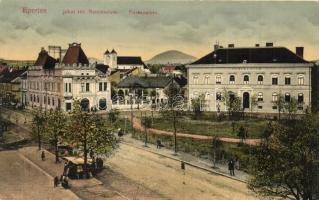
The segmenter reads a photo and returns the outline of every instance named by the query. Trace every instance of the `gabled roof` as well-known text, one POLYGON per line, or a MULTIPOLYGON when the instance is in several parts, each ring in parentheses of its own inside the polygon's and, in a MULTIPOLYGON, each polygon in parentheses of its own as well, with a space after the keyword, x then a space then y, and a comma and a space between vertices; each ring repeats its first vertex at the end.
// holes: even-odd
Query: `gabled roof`
POLYGON ((111 53, 116 53, 114 54, 118 53, 113 49, 112 49, 111 53))
POLYGON ((256 63, 309 63, 303 59, 292 52, 288 49, 284 47, 253 47, 251 48, 220 48, 212 52, 192 63, 191 65, 198 64, 223 64, 256 63))
POLYGON ((87 64, 89 64, 89 61, 87 57, 81 47, 81 44, 73 43, 68 45, 70 46, 69 47, 63 59, 62 63, 71 65, 75 64, 79 64, 81 63, 82 65, 87 64))
POLYGON ((24 69, 18 69, 16 70, 10 70, 5 72, 1 74, 0 79, 0 83, 9 83, 13 81, 15 79, 19 77, 28 70, 24 69))
POLYGON ((117 59, 117 64, 120 65, 131 64, 140 65, 144 65, 143 61, 142 61, 141 57, 125 56, 118 56, 117 59))
POLYGON ((103 73, 105 74, 108 70, 109 66, 108 65, 100 64, 96 64, 96 69, 97 69, 103 73))
POLYGON ((104 54, 109 54, 110 53, 108 49, 107 49, 104 54))
POLYGON ((165 88, 171 81, 171 77, 166 77, 162 76, 158 77, 145 77, 129 76, 118 83, 118 87, 121 88, 129 88, 133 87, 142 88, 165 88))
POLYGON ((48 52, 43 49, 42 49, 39 54, 37 60, 35 61, 34 66, 41 66, 45 69, 50 69, 54 68, 54 67, 57 62, 57 60, 50 56, 49 56, 48 52))

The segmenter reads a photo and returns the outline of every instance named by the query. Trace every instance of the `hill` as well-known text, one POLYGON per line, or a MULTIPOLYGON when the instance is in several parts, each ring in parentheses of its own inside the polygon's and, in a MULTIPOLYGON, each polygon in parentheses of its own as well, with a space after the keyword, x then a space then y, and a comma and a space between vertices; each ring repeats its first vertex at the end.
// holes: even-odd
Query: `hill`
POLYGON ((196 59, 195 57, 184 53, 180 51, 174 50, 169 50, 156 55, 152 58, 149 60, 145 62, 148 64, 186 64, 195 61, 196 59))

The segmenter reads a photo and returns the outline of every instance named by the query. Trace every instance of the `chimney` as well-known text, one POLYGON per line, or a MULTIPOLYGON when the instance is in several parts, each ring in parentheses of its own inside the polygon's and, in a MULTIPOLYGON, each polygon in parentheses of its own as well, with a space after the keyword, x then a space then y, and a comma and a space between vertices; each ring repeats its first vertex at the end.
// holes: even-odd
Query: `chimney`
POLYGON ((255 47, 260 47, 260 44, 255 44, 255 47))
POLYGON ((304 47, 296 47, 296 55, 302 58, 303 58, 304 51, 304 47))
POLYGON ((234 48, 234 44, 228 44, 229 49, 230 48, 234 48))
POLYGON ((273 47, 273 42, 267 42, 266 45, 266 47, 273 47))

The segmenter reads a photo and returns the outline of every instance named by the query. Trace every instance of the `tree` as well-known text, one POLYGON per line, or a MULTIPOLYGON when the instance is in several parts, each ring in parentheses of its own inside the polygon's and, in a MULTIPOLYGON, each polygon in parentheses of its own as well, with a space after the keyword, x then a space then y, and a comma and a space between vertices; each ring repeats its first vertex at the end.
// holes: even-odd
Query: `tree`
POLYGON ((256 94, 253 94, 251 97, 251 101, 250 105, 251 103, 250 107, 251 111, 250 109, 251 114, 258 105, 258 98, 257 100, 256 94))
POLYGON ((191 102, 192 109, 195 117, 195 119, 199 119, 199 118, 201 115, 203 111, 202 110, 202 104, 204 100, 205 97, 204 94, 200 94, 202 95, 199 95, 199 97, 195 98, 192 99, 191 102))
POLYGON ((285 102, 284 107, 285 111, 288 112, 288 118, 291 119, 295 117, 297 115, 295 115, 297 111, 298 106, 298 102, 297 102, 296 98, 293 97, 289 100, 291 101, 285 102))
POLYGON ((225 87, 224 89, 223 96, 221 101, 225 103, 224 104, 226 107, 228 111, 228 115, 229 119, 231 118, 235 118, 238 114, 242 110, 241 101, 240 97, 236 96, 236 94, 231 91, 227 91, 225 87))
POLYGON ((42 139, 43 131, 45 131, 46 119, 45 113, 40 109, 34 109, 32 115, 33 113, 32 124, 32 132, 35 136, 36 135, 38 143, 38 149, 41 150, 42 143, 42 139))
POLYGON ((173 78, 172 77, 171 82, 164 90, 165 95, 166 95, 168 100, 167 107, 167 112, 165 112, 168 116, 172 121, 174 133, 173 132, 174 140, 174 149, 175 155, 177 152, 177 139, 176 135, 177 131, 176 125, 177 121, 178 109, 177 110, 178 104, 178 103, 176 100, 178 95, 180 95, 181 91, 180 87, 174 82, 173 78))
POLYGON ((262 134, 262 138, 264 139, 266 143, 268 143, 270 138, 274 131, 274 129, 273 125, 271 121, 269 121, 262 134))
POLYGON ((68 133, 66 134, 68 137, 68 142, 74 147, 80 148, 83 152, 84 158, 84 166, 83 170, 86 178, 88 176, 88 172, 87 157, 89 152, 100 154, 102 153, 106 154, 116 147, 114 143, 115 139, 113 132, 113 128, 109 128, 105 125, 103 120, 102 120, 94 113, 89 113, 81 110, 80 106, 79 101, 75 100, 74 103, 74 108, 70 116, 70 122, 68 128, 68 133))
POLYGON ((63 136, 64 136, 66 124, 67 124, 67 120, 66 115, 62 112, 64 111, 58 110, 58 109, 54 111, 51 109, 49 112, 47 119, 47 130, 46 135, 51 143, 52 144, 54 145, 55 151, 55 159, 57 164, 59 161, 58 149, 58 145, 61 141, 63 136))
POLYGON ((278 120, 282 119, 281 118, 281 113, 284 112, 285 100, 284 96, 280 93, 277 100, 275 101, 273 101, 274 106, 276 106, 278 111, 278 120))
POLYGON ((117 120, 119 115, 119 111, 116 109, 111 109, 108 113, 108 118, 111 124, 114 124, 117 120))
POLYGON ((271 197, 278 197, 290 199, 305 200, 311 200, 317 198, 319 193, 319 138, 318 129, 319 125, 317 116, 305 115, 300 119, 296 119, 281 121, 277 122, 274 126, 272 137, 269 138, 269 142, 262 142, 253 153, 253 161, 251 164, 251 173, 252 177, 249 181, 249 188, 260 195, 271 197))
POLYGON ((147 146, 148 138, 148 134, 147 129, 151 127, 152 123, 152 119, 148 117, 144 116, 141 121, 142 121, 142 125, 144 126, 145 138, 145 147, 147 146))
POLYGON ((220 148, 221 148, 223 144, 219 137, 218 136, 214 136, 212 140, 211 146, 211 150, 212 156, 213 165, 214 169, 216 167, 217 159, 217 155, 220 150, 220 148))

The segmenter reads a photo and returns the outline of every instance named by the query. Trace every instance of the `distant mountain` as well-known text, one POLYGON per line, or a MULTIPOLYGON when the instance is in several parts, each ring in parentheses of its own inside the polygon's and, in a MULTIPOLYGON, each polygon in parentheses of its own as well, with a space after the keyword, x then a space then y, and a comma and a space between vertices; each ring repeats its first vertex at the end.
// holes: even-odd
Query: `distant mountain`
POLYGON ((168 50, 170 51, 166 51, 159 54, 150 59, 151 60, 146 61, 147 64, 186 64, 194 61, 198 58, 196 58, 190 55, 184 53, 180 51, 174 50, 168 50))

